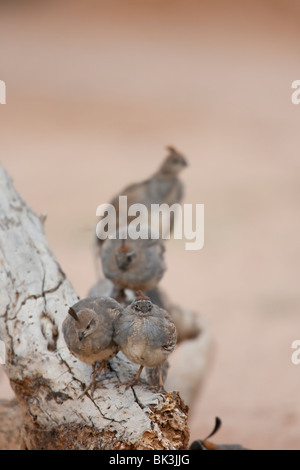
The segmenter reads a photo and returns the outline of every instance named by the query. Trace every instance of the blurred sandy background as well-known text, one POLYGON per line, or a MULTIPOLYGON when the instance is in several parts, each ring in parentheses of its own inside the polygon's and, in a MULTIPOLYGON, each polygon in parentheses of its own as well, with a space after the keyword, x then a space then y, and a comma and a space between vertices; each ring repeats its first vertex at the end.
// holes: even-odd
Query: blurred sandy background
MULTIPOLYGON (((212 429, 216 414, 223 419, 223 427, 216 437, 216 442, 236 442, 255 449, 300 449, 300 368, 291 363, 291 342, 300 338, 299 246, 300 232, 299 140, 300 108, 291 103, 291 82, 299 78, 300 5, 297 0, 192 1, 188 0, 26 1, 11 0, 0 5, 0 78, 7 84, 7 104, 0 107, 1 161, 12 176, 18 190, 37 213, 47 212, 46 233, 55 254, 81 297, 96 280, 91 249, 96 207, 105 202, 126 184, 145 178, 155 171, 165 154, 164 145, 174 145, 187 155, 190 165, 183 175, 186 186, 185 203, 205 203, 205 248, 198 252, 185 252, 183 242, 170 242, 167 247, 168 271, 161 284, 175 301, 198 310, 209 322, 215 341, 215 359, 191 417, 191 439, 203 437, 212 429)), ((4 373, 0 377, 0 396, 11 396, 4 373)))

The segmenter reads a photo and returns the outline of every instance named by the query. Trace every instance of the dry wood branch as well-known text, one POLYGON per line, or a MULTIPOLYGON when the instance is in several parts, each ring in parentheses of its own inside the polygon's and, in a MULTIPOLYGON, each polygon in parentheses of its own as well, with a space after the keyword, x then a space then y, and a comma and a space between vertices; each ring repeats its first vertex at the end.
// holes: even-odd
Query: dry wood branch
POLYGON ((69 353, 61 332, 61 327, 69 306, 77 301, 78 297, 53 255, 45 237, 43 223, 32 211, 15 190, 7 173, 0 166, 0 339, 5 342, 7 354, 5 369, 21 409, 23 420, 21 435, 25 448, 32 449, 185 449, 188 444, 187 410, 178 393, 156 394, 141 385, 126 390, 115 386, 119 381, 128 380, 136 370, 136 366, 118 357, 112 360, 109 375, 103 381, 103 388, 97 388, 93 398, 86 396, 81 400, 77 400, 85 384, 89 383, 91 368, 78 360, 69 353))

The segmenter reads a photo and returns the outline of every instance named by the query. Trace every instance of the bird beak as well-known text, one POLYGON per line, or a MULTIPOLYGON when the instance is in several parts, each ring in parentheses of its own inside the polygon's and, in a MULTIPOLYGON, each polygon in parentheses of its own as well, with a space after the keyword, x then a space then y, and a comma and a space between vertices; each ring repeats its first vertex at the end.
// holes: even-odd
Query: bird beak
POLYGON ((146 307, 142 307, 141 310, 144 314, 145 313, 148 311, 148 308, 146 307))
POLYGON ((122 271, 126 271, 128 266, 127 267, 127 263, 125 262, 119 262, 121 261, 117 262, 118 268, 122 271))
POLYGON ((79 331, 78 336, 79 341, 83 341, 82 340, 84 337, 84 332, 80 332, 79 331))

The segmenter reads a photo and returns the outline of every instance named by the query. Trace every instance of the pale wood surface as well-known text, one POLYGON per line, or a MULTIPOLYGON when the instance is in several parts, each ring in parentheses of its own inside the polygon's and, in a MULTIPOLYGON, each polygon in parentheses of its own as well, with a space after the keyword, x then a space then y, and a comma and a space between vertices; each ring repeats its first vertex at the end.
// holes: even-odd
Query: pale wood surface
POLYGON ((20 406, 24 421, 21 433, 22 447, 30 449, 107 449, 111 448, 162 449, 179 449, 187 447, 188 441, 187 410, 178 393, 156 394, 143 384, 126 390, 115 387, 119 382, 131 378, 136 367, 118 356, 111 363, 112 369, 103 382, 104 387, 97 389, 93 397, 85 396, 82 400, 78 399, 84 385, 89 383, 91 368, 78 360, 69 353, 61 332, 61 326, 70 305, 77 301, 78 297, 53 255, 44 234, 43 223, 32 211, 15 190, 7 173, 0 167, 0 281, 1 285, 0 310, 0 337, 6 344, 7 355, 5 369, 20 406))

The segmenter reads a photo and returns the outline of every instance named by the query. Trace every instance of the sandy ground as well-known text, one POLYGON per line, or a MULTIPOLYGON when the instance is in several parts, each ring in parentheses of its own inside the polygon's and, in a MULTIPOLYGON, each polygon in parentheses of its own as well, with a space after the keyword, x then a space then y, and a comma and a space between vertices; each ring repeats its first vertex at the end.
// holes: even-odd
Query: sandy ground
MULTIPOLYGON (((198 438, 211 431, 216 414, 223 419, 223 427, 216 438, 216 442, 237 442, 254 449, 300 449, 300 415, 299 392, 300 367, 291 363, 291 342, 300 338, 299 249, 300 222, 299 149, 300 107, 291 104, 291 82, 299 78, 300 7, 296 1, 145 1, 77 2, 27 2, 26 8, 17 0, 1 6, 0 27, 1 79, 7 82, 7 103, 0 111, 1 161, 13 177, 17 189, 37 213, 47 212, 46 233, 55 254, 81 297, 96 280, 91 249, 96 208, 128 183, 145 178, 157 168, 165 154, 164 145, 173 144, 186 154, 190 165, 183 175, 186 186, 185 203, 205 203, 205 247, 199 252, 185 252, 183 242, 169 242, 167 249, 168 271, 161 284, 175 301, 199 311, 207 319, 214 337, 215 357, 204 387, 199 396, 191 417, 191 439, 198 438)), ((0 397, 12 395, 3 373, 0 377, 0 397)))

